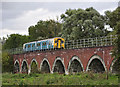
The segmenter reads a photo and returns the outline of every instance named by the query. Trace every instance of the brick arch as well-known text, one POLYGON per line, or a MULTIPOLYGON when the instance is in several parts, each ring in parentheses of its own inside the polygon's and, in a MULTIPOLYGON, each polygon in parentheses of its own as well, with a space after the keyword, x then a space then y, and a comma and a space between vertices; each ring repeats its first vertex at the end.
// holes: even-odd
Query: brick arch
POLYGON ((51 67, 49 62, 47 58, 44 58, 40 64, 40 72, 44 61, 46 61, 48 64, 50 72, 51 72, 51 67))
POLYGON ((99 56, 97 55, 93 55, 89 60, 87 66, 86 67, 86 71, 88 71, 89 67, 89 66, 94 59, 98 59, 102 64, 106 72, 107 70, 107 68, 106 68, 104 60, 99 56))
POLYGON ((20 67, 20 64, 18 60, 15 60, 14 65, 15 65, 17 61, 20 67))
POLYGON ((110 72, 112 72, 113 68, 113 66, 117 60, 118 59, 113 59, 111 64, 110 67, 110 72))
POLYGON ((70 66, 73 61, 76 60, 80 63, 81 66, 83 71, 84 71, 84 68, 82 63, 79 57, 77 56, 73 56, 69 62, 68 66, 67 70, 68 68, 68 72, 69 72, 70 66))
POLYGON ((120 62, 119 64, 120 60, 119 58, 114 58, 110 66, 110 72, 114 73, 119 74, 120 70, 119 68, 120 66, 120 62))
POLYGON ((35 60, 36 65, 37 63, 37 67, 38 69, 38 64, 36 59, 34 57, 31 61, 30 65, 29 66, 29 72, 31 72, 31 65, 35 60))
POLYGON ((24 61, 27 65, 28 71, 29 73, 29 66, 27 60, 23 59, 21 66, 20 72, 21 71, 22 73, 22 68, 24 61))
POLYGON ((64 61, 60 58, 62 57, 56 57, 56 59, 54 61, 52 68, 52 73, 53 73, 55 65, 58 60, 61 61, 62 64, 65 72, 66 74, 67 72, 65 68, 64 61))
POLYGON ((18 60, 15 60, 14 65, 15 68, 15 64, 18 63, 19 67, 19 71, 17 72, 20 72, 20 64, 18 60))

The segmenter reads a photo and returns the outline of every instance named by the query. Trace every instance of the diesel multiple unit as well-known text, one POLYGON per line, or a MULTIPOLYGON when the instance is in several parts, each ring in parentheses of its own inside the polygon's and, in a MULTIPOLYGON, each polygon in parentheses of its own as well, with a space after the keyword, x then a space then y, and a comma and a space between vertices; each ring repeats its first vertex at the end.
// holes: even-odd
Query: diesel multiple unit
POLYGON ((54 37, 56 38, 42 40, 38 41, 37 41, 26 43, 23 45, 23 50, 26 51, 30 51, 43 50, 52 49, 57 48, 58 49, 65 48, 65 40, 63 38, 59 37, 54 37))

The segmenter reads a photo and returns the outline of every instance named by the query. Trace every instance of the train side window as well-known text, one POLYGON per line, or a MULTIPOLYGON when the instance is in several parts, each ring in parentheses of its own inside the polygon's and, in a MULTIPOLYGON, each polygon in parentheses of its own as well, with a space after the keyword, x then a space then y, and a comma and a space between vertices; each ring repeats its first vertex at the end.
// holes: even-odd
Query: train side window
POLYGON ((28 45, 28 48, 30 48, 30 45, 28 45))
POLYGON ((37 46, 40 46, 40 43, 37 43, 37 46))
POLYGON ((43 45, 44 47, 44 43, 43 41, 43 45))
POLYGON ((34 47, 34 44, 32 44, 32 47, 34 47))
POLYGON ((46 45, 46 41, 44 44, 46 45))

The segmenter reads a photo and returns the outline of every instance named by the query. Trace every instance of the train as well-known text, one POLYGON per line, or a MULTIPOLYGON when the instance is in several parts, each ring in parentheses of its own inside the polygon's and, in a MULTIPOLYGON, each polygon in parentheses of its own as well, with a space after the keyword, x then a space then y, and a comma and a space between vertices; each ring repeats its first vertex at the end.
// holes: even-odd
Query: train
POLYGON ((48 39, 36 41, 31 42, 23 44, 23 51, 27 51, 25 52, 32 51, 43 50, 56 49, 64 49, 65 47, 65 42, 64 38, 59 37, 55 37, 55 38, 48 39))

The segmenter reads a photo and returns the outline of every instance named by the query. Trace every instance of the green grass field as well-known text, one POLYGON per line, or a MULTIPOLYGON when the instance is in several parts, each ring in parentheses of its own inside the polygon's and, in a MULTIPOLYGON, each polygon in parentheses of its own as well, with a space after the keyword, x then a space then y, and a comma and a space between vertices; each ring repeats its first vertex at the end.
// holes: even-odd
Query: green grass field
POLYGON ((107 81, 106 77, 106 73, 102 74, 98 73, 100 74, 94 73, 94 74, 90 72, 88 73, 79 73, 74 75, 56 74, 58 73, 50 74, 29 74, 31 75, 23 74, 17 74, 3 73, 2 76, 2 85, 118 85, 118 77, 117 75, 109 74, 109 78, 107 81))

